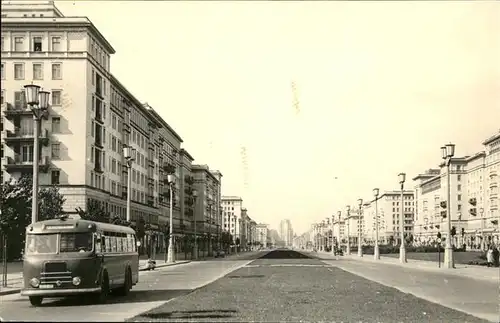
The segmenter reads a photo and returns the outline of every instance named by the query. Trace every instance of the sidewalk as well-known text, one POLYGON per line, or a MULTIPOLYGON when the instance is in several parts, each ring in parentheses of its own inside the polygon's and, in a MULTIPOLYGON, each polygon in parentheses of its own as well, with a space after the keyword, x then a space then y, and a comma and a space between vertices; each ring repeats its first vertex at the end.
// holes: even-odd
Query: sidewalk
MULTIPOLYGON (((439 268, 438 263, 429 261, 408 259, 406 263, 403 264, 399 262, 399 258, 389 257, 384 257, 382 254, 379 261, 375 261, 373 255, 365 255, 361 258, 356 255, 358 254, 353 254, 349 255, 340 256, 340 260, 348 260, 361 261, 375 263, 381 263, 391 265, 417 269, 435 272, 439 272, 444 274, 455 275, 475 279, 479 279, 498 283, 500 280, 500 268, 491 268, 480 266, 456 264, 454 269, 439 268)), ((322 252, 318 252, 316 253, 324 259, 337 259, 332 253, 322 252)))

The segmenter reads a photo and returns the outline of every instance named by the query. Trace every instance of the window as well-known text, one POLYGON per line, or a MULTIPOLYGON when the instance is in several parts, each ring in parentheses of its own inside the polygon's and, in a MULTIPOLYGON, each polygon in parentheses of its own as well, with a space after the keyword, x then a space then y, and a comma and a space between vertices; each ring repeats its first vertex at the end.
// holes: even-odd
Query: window
POLYGON ((25 76, 24 68, 24 64, 22 63, 15 63, 14 66, 14 79, 17 80, 24 80, 25 76))
POLYGON ((0 104, 3 104, 4 102, 4 90, 1 90, 0 93, 1 97, 0 98, 0 104))
POLYGON ((33 79, 36 80, 43 80, 43 64, 41 63, 33 63, 33 79))
POLYGON ((84 232, 79 233, 61 233, 60 240, 60 253, 71 252, 88 252, 92 251, 93 247, 93 237, 92 233, 84 232))
POLYGON ((63 51, 62 50, 61 41, 61 37, 57 36, 55 36, 51 38, 52 51, 59 52, 63 51))
POLYGON ((55 133, 60 133, 60 117, 52 117, 52 132, 55 133))
POLYGON ((24 38, 22 37, 14 37, 14 51, 23 51, 24 49, 24 38))
POLYGON ((60 63, 53 63, 52 66, 52 79, 55 80, 61 80, 62 78, 62 64, 60 63))
POLYGON ((18 91, 14 92, 14 107, 17 109, 24 109, 26 106, 25 94, 24 91, 18 91))
POLYGON ((61 90, 52 90, 52 106, 61 106, 61 90))
POLYGON ((32 145, 21 146, 21 158, 22 162, 33 162, 33 154, 34 154, 32 145))
POLYGON ((60 143, 54 143, 52 144, 51 155, 53 159, 59 159, 60 157, 60 143))
POLYGON ((1 37, 1 51, 4 51, 4 37, 1 37))
POLYGON ((57 234, 28 234, 26 237, 26 247, 25 249, 27 254, 55 254, 57 251, 57 234))
POLYGON ((42 37, 38 37, 38 36, 33 38, 33 51, 37 52, 41 52, 42 50, 42 37))
POLYGON ((3 63, 1 63, 1 79, 4 80, 5 78, 5 64, 3 63))
POLYGON ((54 185, 59 185, 60 183, 60 171, 58 170, 53 170, 51 173, 51 184, 54 185))

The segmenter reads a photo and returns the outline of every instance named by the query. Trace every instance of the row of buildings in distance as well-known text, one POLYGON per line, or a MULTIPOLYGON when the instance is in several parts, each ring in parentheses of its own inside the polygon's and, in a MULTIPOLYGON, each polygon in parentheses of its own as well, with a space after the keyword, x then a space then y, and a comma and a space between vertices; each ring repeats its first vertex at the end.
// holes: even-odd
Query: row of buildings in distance
MULTIPOLYGON (((183 146, 183 139, 149 104, 141 102, 111 73, 110 66, 114 48, 87 17, 65 17, 51 1, 39 1, 31 3, 2 2, 1 41, 1 182, 32 172, 34 158, 40 158, 40 185, 57 185, 66 199, 64 210, 68 213, 75 213, 77 207, 85 210, 90 202, 97 202, 110 214, 125 219, 127 190, 131 189, 131 221, 136 222, 142 217, 156 235, 159 230, 158 248, 165 248, 161 228, 168 228, 170 200, 167 174, 173 173, 177 176, 173 189, 173 225, 176 236, 191 235, 195 230, 212 242, 218 239, 223 230, 229 230, 246 244, 250 240, 252 223, 245 210, 238 207, 238 223, 229 200, 222 200, 221 191, 222 173, 205 165, 195 164, 192 156, 183 146), (34 132, 33 114, 27 106, 23 85, 35 83, 50 92, 49 109, 41 124, 40 139, 41 147, 39 156, 33 156, 34 132), (123 147, 133 147, 134 159, 129 170, 123 154, 123 147), (127 188, 127 177, 130 170, 133 184, 127 188)), ((184 249, 184 239, 177 239, 176 248, 179 253, 184 249)), ((158 107, 163 110, 169 107, 158 107)))
MULTIPOLYGON (((404 213, 404 234, 414 245, 431 244, 436 241, 438 232, 446 236, 446 219, 443 215, 447 192, 447 183, 446 168, 441 164, 439 168, 432 168, 412 178, 414 184, 406 183, 402 202, 401 198, 401 190, 381 191, 376 202, 373 195, 363 203, 360 209, 358 205, 351 206, 349 214, 344 209, 319 223, 313 224, 309 231, 297 238, 296 244, 302 247, 311 247, 324 248, 332 243, 332 238, 341 237, 341 243, 348 239, 352 245, 356 245, 360 231, 364 244, 374 244, 376 231, 375 204, 378 209, 379 244, 397 244, 400 238, 400 228, 401 208, 404 213)), ((471 156, 453 157, 450 164, 451 221, 456 233, 452 241, 457 245, 465 245, 470 250, 484 249, 488 244, 500 244, 499 180, 500 166, 500 131, 483 141, 483 150, 471 156)))

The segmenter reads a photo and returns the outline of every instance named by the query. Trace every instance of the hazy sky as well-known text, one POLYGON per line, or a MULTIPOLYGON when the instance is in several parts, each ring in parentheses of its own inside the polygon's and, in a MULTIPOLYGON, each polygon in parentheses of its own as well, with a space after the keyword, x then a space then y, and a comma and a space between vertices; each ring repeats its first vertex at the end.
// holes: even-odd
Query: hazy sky
POLYGON ((481 148, 481 141, 500 129, 500 6, 498 2, 416 2, 257 2, 55 1, 66 16, 88 16, 115 48, 117 52, 111 59, 111 71, 139 100, 148 102, 184 138, 184 146, 198 162, 223 172, 223 195, 241 195, 251 217, 277 228, 280 219, 289 218, 297 231, 302 232, 313 222, 321 220, 359 198, 370 199, 373 186, 388 190, 397 188, 397 173, 406 172, 409 178, 440 163, 440 145, 451 141, 457 144, 457 155, 472 154, 481 148), (299 114, 293 106, 292 81, 296 83, 300 107, 299 114), (246 149, 246 159, 242 153, 242 146, 246 149))

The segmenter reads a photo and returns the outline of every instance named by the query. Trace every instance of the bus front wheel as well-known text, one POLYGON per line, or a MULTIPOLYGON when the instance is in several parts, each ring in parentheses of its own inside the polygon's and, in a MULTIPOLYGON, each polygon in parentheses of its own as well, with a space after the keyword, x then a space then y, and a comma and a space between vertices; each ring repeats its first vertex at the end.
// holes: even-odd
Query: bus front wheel
POLYGON ((101 283, 101 291, 96 296, 96 302, 100 304, 105 303, 107 300, 109 293, 109 279, 107 274, 106 271, 103 275, 101 283))
POLYGON ((39 306, 41 305, 43 301, 43 297, 39 296, 29 296, 29 300, 32 306, 39 306))

